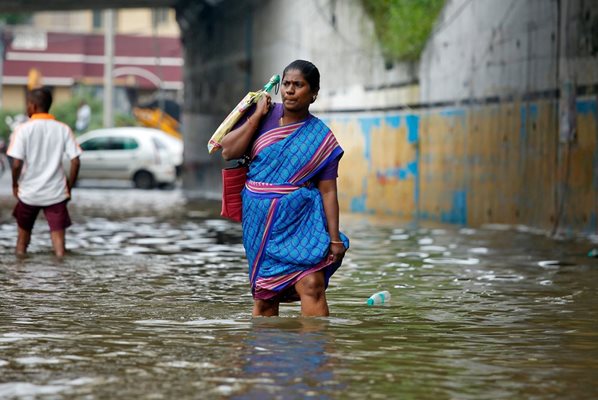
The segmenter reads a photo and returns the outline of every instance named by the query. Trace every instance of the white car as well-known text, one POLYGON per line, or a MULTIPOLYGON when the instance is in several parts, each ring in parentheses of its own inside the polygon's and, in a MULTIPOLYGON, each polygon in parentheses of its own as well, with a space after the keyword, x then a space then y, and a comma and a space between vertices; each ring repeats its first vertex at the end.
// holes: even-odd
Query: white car
POLYGON ((94 130, 79 136, 77 140, 83 151, 79 175, 79 179, 110 179, 131 180, 137 188, 147 189, 163 185, 171 185, 176 182, 177 172, 182 162, 183 145, 181 141, 159 130, 140 127, 121 127, 94 130))

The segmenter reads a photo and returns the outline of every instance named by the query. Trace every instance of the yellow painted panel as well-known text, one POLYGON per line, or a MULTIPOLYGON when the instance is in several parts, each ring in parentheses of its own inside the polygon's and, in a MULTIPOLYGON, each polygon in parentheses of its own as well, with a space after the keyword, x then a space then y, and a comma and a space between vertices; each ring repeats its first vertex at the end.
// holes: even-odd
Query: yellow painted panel
POLYGON ((374 117, 357 114, 331 122, 346 153, 341 168, 339 183, 341 206, 343 210, 414 217, 418 211, 422 219, 478 226, 487 223, 523 224, 550 230, 558 223, 566 228, 596 231, 598 222, 598 125, 595 99, 578 100, 577 137, 570 145, 559 142, 559 125, 557 104, 553 99, 528 102, 518 101, 495 104, 425 110, 416 114, 399 112, 374 117), (405 122, 408 116, 417 117, 418 143, 409 144, 409 128, 405 122), (559 218, 558 209, 564 210, 559 218))

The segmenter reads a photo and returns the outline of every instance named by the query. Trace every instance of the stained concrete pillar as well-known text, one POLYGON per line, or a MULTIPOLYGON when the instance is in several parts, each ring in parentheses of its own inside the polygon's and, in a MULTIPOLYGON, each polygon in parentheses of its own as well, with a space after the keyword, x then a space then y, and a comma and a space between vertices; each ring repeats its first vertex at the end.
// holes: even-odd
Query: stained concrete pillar
POLYGON ((182 119, 185 146, 183 176, 183 188, 190 197, 211 198, 219 198, 221 191, 221 170, 225 165, 219 152, 210 156, 207 151, 207 142, 220 123, 246 93, 248 84, 251 80, 251 51, 248 47, 252 33, 247 27, 253 11, 253 2, 236 0, 213 1, 183 0, 176 4, 177 18, 181 31, 181 39, 183 43, 185 64, 184 69, 184 101, 182 119))

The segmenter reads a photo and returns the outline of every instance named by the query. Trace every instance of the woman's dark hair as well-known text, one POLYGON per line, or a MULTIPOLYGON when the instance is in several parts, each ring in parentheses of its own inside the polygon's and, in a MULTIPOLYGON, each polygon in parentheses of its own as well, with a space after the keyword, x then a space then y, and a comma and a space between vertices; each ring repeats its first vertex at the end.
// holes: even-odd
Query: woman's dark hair
POLYGON ((308 61, 304 60, 295 60, 286 67, 283 72, 283 77, 286 75, 287 71, 293 70, 297 70, 301 72, 303 76, 310 86, 311 92, 318 92, 320 88, 320 74, 316 66, 312 63, 308 61))

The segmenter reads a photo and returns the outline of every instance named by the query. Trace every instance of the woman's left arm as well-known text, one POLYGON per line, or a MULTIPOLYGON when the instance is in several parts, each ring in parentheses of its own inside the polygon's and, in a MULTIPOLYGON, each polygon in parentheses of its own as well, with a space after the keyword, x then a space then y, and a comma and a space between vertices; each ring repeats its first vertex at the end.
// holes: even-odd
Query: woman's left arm
POLYGON ((337 190, 337 184, 336 179, 327 179, 325 180, 321 180, 318 184, 318 188, 321 193, 325 213, 327 221, 329 235, 331 243, 329 256, 333 262, 342 259, 346 251, 345 246, 341 243, 339 228, 339 208, 337 190))

